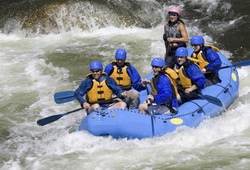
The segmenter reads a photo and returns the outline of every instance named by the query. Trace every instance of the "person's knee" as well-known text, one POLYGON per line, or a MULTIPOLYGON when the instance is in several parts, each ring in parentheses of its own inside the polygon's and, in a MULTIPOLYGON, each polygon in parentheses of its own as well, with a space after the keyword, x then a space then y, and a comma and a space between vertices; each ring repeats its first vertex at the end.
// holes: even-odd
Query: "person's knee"
POLYGON ((177 99, 178 103, 182 103, 182 100, 180 95, 178 93, 177 95, 177 99))
POLYGON ((97 103, 96 103, 92 105, 91 108, 93 110, 95 110, 101 106, 97 103))
POLYGON ((126 109, 127 105, 125 102, 121 102, 121 109, 126 109))
POLYGON ((138 108, 138 109, 140 113, 143 107, 143 103, 139 105, 138 108))
POLYGON ((130 90, 128 93, 128 97, 134 99, 136 99, 140 97, 140 93, 138 91, 134 90, 130 90))
POLYGON ((138 91, 134 90, 130 90, 128 94, 129 94, 125 100, 126 103, 127 101, 129 109, 136 109, 138 107, 140 98, 140 93, 138 91))
POLYGON ((147 104, 144 102, 138 106, 140 107, 138 108, 140 113, 146 114, 147 112, 146 113, 147 108, 147 104))

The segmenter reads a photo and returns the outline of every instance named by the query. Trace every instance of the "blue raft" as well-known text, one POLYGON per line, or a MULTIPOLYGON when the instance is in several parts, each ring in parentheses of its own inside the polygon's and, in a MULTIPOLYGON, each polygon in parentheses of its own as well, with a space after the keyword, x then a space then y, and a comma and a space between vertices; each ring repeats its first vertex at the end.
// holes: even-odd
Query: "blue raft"
MULTIPOLYGON (((229 67, 233 65, 228 60, 221 52, 217 52, 221 59, 222 63, 221 67, 227 67, 219 70, 219 76, 222 82, 214 85, 209 86, 202 90, 202 94, 212 96, 218 98, 223 103, 223 107, 211 103, 201 98, 187 102, 181 105, 178 110, 178 113, 174 115, 159 114, 151 115, 140 114, 137 109, 133 110, 109 109, 94 111, 82 120, 77 129, 78 131, 85 130, 96 136, 111 136, 116 139, 121 138, 126 138, 130 139, 139 138, 137 139, 149 138, 157 136, 161 136, 174 131, 181 126, 196 127, 205 119, 217 116, 233 103, 239 94, 239 82, 238 73, 235 67, 229 67)), ((141 91, 140 96, 141 101, 146 100, 147 95, 146 91, 141 91)), ((192 52, 192 48, 188 48, 190 55, 192 52)), ((149 79, 152 73, 147 76, 149 79)))

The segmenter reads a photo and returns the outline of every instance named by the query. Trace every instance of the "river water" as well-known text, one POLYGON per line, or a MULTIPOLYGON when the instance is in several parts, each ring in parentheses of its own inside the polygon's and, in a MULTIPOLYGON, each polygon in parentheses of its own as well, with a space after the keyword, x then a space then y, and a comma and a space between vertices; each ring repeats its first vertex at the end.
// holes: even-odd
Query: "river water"
POLYGON ((141 0, 111 0, 107 1, 95 0, 88 1, 80 0, 1 0, 0 5, 0 91, 0 169, 7 170, 35 169, 39 170, 84 169, 143 169, 147 170, 152 169, 223 169, 227 170, 236 169, 248 169, 250 165, 250 110, 250 66, 238 68, 240 81, 239 98, 220 116, 205 121, 196 129, 182 127, 173 133, 151 139, 135 140, 105 138, 92 136, 86 132, 75 132, 76 126, 87 113, 83 111, 72 113, 51 124, 41 127, 36 124, 37 120, 55 114, 60 114, 80 107, 76 101, 59 105, 55 104, 53 98, 54 92, 76 89, 89 70, 89 63, 94 60, 101 60, 105 65, 112 61, 116 49, 121 47, 128 50, 128 59, 138 70, 142 76, 146 76, 151 70, 150 63, 152 57, 164 55, 164 44, 162 39, 163 25, 166 20, 168 6, 178 4, 183 10, 182 18, 186 24, 189 38, 196 34, 203 35, 207 43, 217 45, 224 55, 229 58, 233 63, 250 59, 250 36, 249 32, 250 28, 250 2, 233 0, 189 0, 185 1, 141 0))

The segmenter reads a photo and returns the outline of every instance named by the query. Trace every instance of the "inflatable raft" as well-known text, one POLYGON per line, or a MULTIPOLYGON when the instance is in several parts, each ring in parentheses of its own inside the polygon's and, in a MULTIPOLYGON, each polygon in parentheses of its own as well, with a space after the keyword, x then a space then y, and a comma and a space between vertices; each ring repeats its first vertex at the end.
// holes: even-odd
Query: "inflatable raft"
MULTIPOLYGON (((77 128, 78 132, 84 130, 96 136, 111 136, 114 138, 125 138, 132 139, 136 138, 140 139, 161 136, 174 131, 181 126, 196 127, 205 119, 212 118, 218 115, 233 103, 238 96, 239 82, 238 73, 236 69, 221 52, 217 52, 220 57, 222 62, 221 69, 219 69, 219 76, 222 81, 217 84, 209 86, 202 90, 202 95, 208 95, 220 100, 224 106, 217 105, 209 101, 202 98, 190 101, 183 104, 179 107, 177 115, 169 115, 157 113, 153 115, 147 115, 139 113, 137 109, 133 110, 110 109, 98 110, 93 112, 83 119, 77 128)), ((141 103, 147 98, 147 92, 143 90, 140 94, 141 103)), ((193 50, 189 47, 189 54, 191 54, 193 50)), ((151 73, 145 78, 150 78, 151 73)))

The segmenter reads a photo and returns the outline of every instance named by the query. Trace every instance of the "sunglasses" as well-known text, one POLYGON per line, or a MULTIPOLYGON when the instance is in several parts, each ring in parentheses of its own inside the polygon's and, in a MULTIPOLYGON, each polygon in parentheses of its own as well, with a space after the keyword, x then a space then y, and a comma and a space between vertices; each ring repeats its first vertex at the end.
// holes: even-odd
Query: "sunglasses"
POLYGON ((156 66, 152 66, 152 68, 160 68, 162 67, 156 66))
POLYGON ((191 44, 191 46, 199 46, 201 44, 191 44))
POLYGON ((178 16, 178 14, 176 13, 169 13, 169 16, 178 16))
POLYGON ((91 70, 92 73, 97 73, 101 71, 102 70, 91 70))

